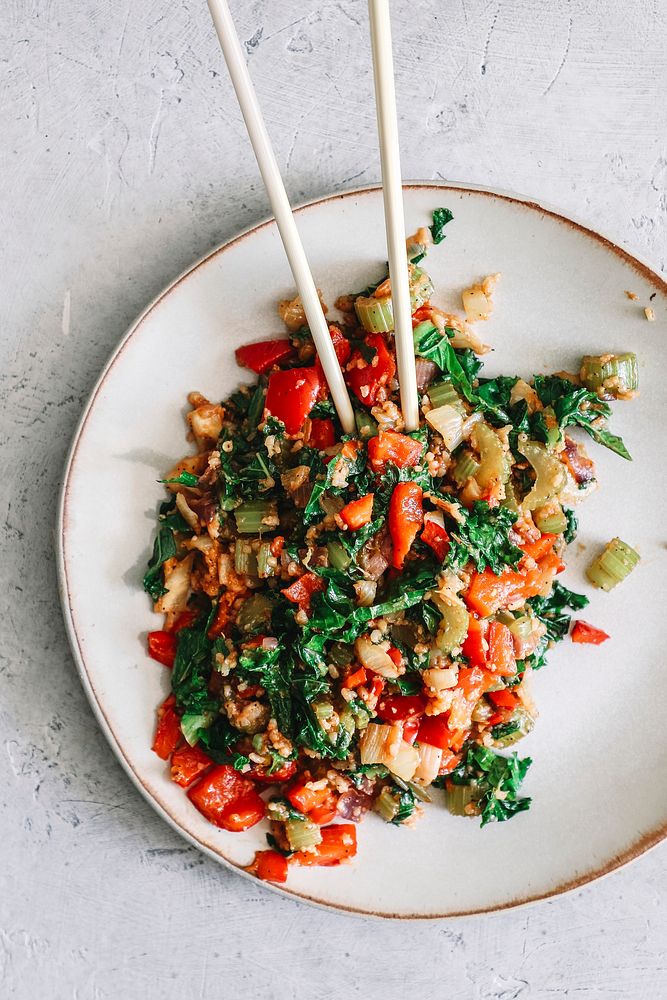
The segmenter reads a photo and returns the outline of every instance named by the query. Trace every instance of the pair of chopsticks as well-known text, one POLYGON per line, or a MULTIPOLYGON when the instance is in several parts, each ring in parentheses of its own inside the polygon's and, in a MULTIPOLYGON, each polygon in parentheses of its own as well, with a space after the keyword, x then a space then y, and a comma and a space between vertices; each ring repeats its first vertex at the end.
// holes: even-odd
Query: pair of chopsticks
MULTIPOLYGON (((309 326, 344 433, 355 433, 354 414, 312 276, 231 15, 227 0, 208 0, 208 4, 233 84, 309 326)), ((398 130, 395 96, 389 9, 389 0, 369 0, 369 8, 388 254, 402 414, 407 430, 417 430, 419 423, 419 415, 403 210, 398 130)))

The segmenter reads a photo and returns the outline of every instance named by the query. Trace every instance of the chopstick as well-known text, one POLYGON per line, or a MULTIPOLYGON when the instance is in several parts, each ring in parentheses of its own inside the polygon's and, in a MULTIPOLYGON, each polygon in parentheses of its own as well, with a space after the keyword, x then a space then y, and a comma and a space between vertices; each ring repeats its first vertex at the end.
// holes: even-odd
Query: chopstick
POLYGON ((382 177, 386 232, 394 323, 394 331, 402 414, 407 430, 417 430, 419 425, 419 403, 417 390, 410 293, 407 263, 398 130, 393 67, 389 0, 369 0, 369 10, 382 177))
POLYGON ((208 5, 264 183, 314 342, 344 433, 355 433, 355 418, 341 370, 294 218, 234 25, 227 0, 208 0, 208 5))

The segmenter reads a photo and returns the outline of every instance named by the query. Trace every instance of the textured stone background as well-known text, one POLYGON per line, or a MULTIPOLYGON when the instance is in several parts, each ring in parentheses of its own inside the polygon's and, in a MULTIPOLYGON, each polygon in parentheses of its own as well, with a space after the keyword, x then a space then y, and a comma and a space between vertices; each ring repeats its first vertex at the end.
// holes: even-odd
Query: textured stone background
MULTIPOLYGON (((2 594, 0 661, 0 939, 1 997, 56 1000, 261 998, 405 997, 498 1000, 569 997, 586 1000, 667 996, 666 847, 578 894, 515 913, 430 925, 376 924, 305 908, 240 880, 184 844, 150 809, 123 774, 92 718, 70 658, 56 597, 52 542, 55 501, 64 455, 81 407, 102 364, 135 314, 179 271, 214 245, 267 214, 266 202, 202 0, 4 0, 0 9, 0 246, 2 594)), ((405 177, 472 181, 537 196, 602 229, 659 268, 667 266, 666 5, 662 0, 422 0, 417 4, 393 0, 405 177)), ((364 0, 234 0, 234 11, 291 196, 296 202, 379 178, 364 0)))

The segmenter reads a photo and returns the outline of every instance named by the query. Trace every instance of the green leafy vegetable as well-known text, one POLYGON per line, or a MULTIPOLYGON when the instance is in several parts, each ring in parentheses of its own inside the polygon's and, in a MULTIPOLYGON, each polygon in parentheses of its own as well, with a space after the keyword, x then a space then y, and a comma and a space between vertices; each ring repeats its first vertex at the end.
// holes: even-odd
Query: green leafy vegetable
POLYGON ((176 555, 177 548, 173 533, 170 527, 163 525, 159 529, 154 542, 153 552, 143 579, 144 590, 149 593, 153 600, 157 600, 162 595, 166 593, 166 589, 163 584, 161 568, 165 561, 176 555))
POLYGON ((178 476, 174 478, 158 480, 160 483, 169 484, 177 484, 189 487, 196 487, 200 477, 186 471, 181 471, 178 476))
POLYGON ((461 511, 465 515, 462 523, 456 522, 450 533, 450 545, 445 564, 454 569, 459 568, 472 558, 478 571, 482 571, 488 566, 495 575, 501 573, 507 566, 516 567, 523 555, 522 551, 509 540, 509 532, 517 517, 508 509, 504 507, 491 508, 485 501, 476 501, 469 512, 461 511))
POLYGON ((492 821, 504 822, 517 813, 528 809, 532 800, 527 797, 519 797, 518 792, 531 762, 530 758, 519 759, 515 753, 506 757, 480 745, 473 745, 468 749, 465 759, 449 776, 454 785, 474 785, 476 802, 481 816, 481 827, 492 821))
POLYGON ((433 224, 429 227, 430 229, 434 244, 439 244, 445 237, 444 230, 447 224, 453 220, 453 214, 448 208, 436 208, 433 212, 433 224))

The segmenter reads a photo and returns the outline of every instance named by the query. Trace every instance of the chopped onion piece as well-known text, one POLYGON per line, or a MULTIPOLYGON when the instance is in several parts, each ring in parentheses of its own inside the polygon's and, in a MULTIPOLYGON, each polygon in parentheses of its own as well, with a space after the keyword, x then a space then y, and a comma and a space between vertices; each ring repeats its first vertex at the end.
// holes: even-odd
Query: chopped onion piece
POLYGON ((459 410, 449 404, 445 404, 426 413, 425 417, 427 421, 442 437, 447 448, 451 452, 463 441, 463 419, 459 410))
POLYGON ((413 780, 424 785, 430 785, 437 776, 442 761, 443 753, 443 749, 426 744, 419 746, 419 763, 413 775, 413 780))
POLYGON ((399 676, 400 670, 386 652, 377 645, 373 643, 368 636, 362 636, 355 641, 355 652, 362 665, 370 671, 388 679, 394 679, 399 676))

